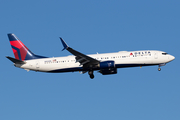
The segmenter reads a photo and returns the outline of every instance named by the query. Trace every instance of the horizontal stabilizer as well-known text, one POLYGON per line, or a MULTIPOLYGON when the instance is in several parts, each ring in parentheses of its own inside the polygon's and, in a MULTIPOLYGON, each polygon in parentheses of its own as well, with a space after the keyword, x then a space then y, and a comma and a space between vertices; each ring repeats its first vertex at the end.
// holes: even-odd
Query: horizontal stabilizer
POLYGON ((26 62, 20 60, 7 56, 5 57, 7 58, 11 61, 16 64, 25 64, 26 62))

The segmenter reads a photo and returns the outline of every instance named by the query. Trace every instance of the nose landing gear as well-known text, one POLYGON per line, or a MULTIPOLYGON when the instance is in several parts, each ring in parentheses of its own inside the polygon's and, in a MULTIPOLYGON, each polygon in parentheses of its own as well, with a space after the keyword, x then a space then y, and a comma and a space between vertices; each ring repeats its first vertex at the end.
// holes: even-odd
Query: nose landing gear
POLYGON ((95 78, 94 77, 93 71, 89 71, 88 73, 91 79, 95 78))
POLYGON ((161 71, 161 68, 159 67, 164 66, 167 64, 165 63, 161 63, 163 64, 159 64, 158 72, 159 71, 161 71))

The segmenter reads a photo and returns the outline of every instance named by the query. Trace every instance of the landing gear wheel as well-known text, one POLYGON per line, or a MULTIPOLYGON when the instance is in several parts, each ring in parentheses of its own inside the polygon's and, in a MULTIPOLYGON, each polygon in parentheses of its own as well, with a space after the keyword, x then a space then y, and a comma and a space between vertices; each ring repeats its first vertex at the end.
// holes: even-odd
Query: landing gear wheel
POLYGON ((158 71, 161 71, 161 68, 158 68, 158 71))
POLYGON ((92 75, 91 73, 90 78, 93 79, 94 77, 93 73, 92 75))
POLYGON ((94 77, 93 71, 89 71, 88 73, 91 79, 95 78, 94 77))

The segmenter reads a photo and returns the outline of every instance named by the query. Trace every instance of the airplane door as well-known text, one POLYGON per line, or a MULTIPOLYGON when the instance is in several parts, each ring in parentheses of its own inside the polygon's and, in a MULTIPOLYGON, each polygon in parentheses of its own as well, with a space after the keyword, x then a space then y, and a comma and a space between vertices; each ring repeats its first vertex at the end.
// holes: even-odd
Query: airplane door
POLYGON ((156 59, 158 58, 158 54, 156 52, 154 55, 155 60, 156 59))
POLYGON ((39 69, 39 61, 36 61, 36 68, 39 69))

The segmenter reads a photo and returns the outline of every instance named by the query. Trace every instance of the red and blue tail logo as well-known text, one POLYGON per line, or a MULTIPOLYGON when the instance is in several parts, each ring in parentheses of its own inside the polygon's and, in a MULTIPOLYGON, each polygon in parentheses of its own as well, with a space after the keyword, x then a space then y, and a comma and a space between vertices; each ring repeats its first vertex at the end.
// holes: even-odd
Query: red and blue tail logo
POLYGON ((33 59, 46 58, 46 57, 36 55, 29 50, 16 36, 15 34, 8 34, 8 38, 9 38, 12 49, 14 54, 15 58, 22 61, 27 60, 33 59))

